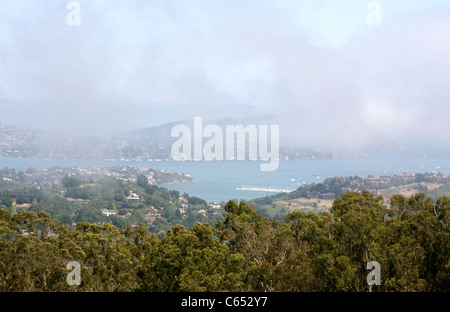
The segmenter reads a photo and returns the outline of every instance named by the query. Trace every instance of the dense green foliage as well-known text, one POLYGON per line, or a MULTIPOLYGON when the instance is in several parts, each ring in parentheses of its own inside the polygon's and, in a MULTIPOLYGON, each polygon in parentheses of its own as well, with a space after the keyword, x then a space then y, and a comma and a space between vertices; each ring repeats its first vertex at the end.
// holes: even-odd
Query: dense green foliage
POLYGON ((225 206, 226 213, 223 221, 219 221, 214 228, 205 223, 196 223, 190 230, 181 225, 172 226, 162 238, 150 233, 145 226, 119 228, 109 223, 103 226, 79 221, 73 230, 44 212, 22 211, 12 214, 0 208, 0 291, 368 291, 366 263, 377 260, 381 266, 381 285, 372 287, 372 291, 448 291, 450 287, 450 198, 442 197, 435 201, 421 193, 410 198, 399 195, 392 197, 390 207, 383 206, 382 198, 365 191, 361 193, 348 192, 336 199, 330 212, 319 216, 313 213, 295 212, 288 214, 284 222, 272 221, 257 213, 247 203, 230 201, 225 206), (65 267, 69 261, 78 261, 81 265, 81 286, 68 285, 65 278, 70 271, 65 267))
MULTIPOLYGON (((103 176, 95 180, 86 180, 71 176, 65 176, 61 179, 61 183, 49 184, 42 183, 33 184, 27 181, 22 184, 17 183, 14 188, 0 190, 0 207, 12 214, 22 211, 43 212, 49 213, 52 218, 70 226, 79 222, 87 222, 99 225, 109 222, 119 228, 134 225, 144 224, 149 230, 161 237, 176 224, 180 224, 190 229, 197 222, 207 222, 213 227, 217 221, 222 220, 222 214, 216 210, 208 209, 208 203, 202 199, 186 194, 180 196, 179 192, 155 185, 149 184, 147 177, 140 175, 135 182, 126 182, 113 177, 103 176), (138 200, 128 200, 131 191, 138 196, 138 200), (105 209, 114 211, 115 215, 106 215, 101 212, 105 209), (205 213, 198 213, 203 209, 205 213)), ((3 169, 2 173, 10 171, 14 174, 15 170, 3 169)))

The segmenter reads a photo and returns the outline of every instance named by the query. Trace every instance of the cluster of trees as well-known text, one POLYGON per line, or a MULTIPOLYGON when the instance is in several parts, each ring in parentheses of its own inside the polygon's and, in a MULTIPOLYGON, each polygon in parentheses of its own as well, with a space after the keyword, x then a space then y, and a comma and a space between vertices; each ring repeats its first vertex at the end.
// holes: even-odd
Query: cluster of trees
POLYGON ((112 177, 104 177, 98 180, 85 180, 72 176, 66 176, 62 178, 60 186, 54 186, 35 185, 28 182, 9 190, 8 189, 0 190, 0 207, 13 214, 23 210, 37 213, 41 211, 49 213, 53 219, 57 219, 63 223, 69 225, 80 222, 87 222, 97 224, 108 222, 118 227, 124 227, 128 225, 143 223, 153 233, 158 234, 160 238, 172 227, 176 224, 181 224, 188 228, 192 227, 196 222, 206 222, 213 226, 218 221, 222 219, 221 215, 204 216, 197 211, 207 208, 207 201, 184 193, 183 196, 189 207, 182 216, 181 211, 180 192, 149 184, 146 176, 140 175, 135 182, 125 182, 112 177), (150 211, 150 207, 157 209, 161 217, 156 220, 149 220, 145 215, 150 211), (131 191, 138 193, 141 199, 137 202, 126 200, 131 191), (102 209, 114 210, 117 214, 108 216, 101 213, 102 209), (72 202, 68 199, 81 199, 87 201, 80 205, 72 202), (32 205, 30 207, 16 206, 24 203, 32 205), (61 185, 64 189, 64 193, 61 193, 61 185))
POLYGON ((172 226, 162 238, 150 233, 145 226, 119 228, 109 223, 102 226, 80 221, 73 230, 44 212, 21 211, 13 215, 0 208, 0 291, 327 291, 368 291, 366 264, 371 260, 381 264, 381 285, 372 287, 372 291, 448 291, 450 287, 450 198, 442 197, 435 201, 421 193, 409 198, 398 195, 393 196, 389 207, 382 204, 383 198, 365 191, 361 193, 346 193, 336 199, 330 212, 319 216, 313 213, 293 212, 288 214, 283 222, 270 220, 259 214, 245 202, 229 201, 225 207, 226 213, 223 220, 216 223, 214 228, 205 223, 196 223, 190 230, 181 225, 172 226), (66 278, 69 271, 66 266, 69 261, 78 261, 81 267, 81 285, 68 285, 66 278))

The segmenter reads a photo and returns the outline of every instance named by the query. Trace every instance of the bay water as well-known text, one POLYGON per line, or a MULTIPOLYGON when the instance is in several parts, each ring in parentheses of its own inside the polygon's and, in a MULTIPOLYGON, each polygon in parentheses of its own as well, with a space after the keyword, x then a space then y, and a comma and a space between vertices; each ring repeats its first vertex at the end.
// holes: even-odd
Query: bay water
POLYGON ((13 168, 24 171, 31 167, 42 170, 55 166, 74 167, 78 166, 83 168, 117 166, 115 165, 142 167, 157 169, 164 169, 170 171, 188 173, 193 177, 194 181, 189 183, 173 184, 165 184, 161 186, 204 199, 209 202, 227 201, 231 199, 239 200, 243 199, 247 200, 276 193, 280 190, 293 190, 306 183, 316 183, 323 182, 326 178, 344 176, 353 176, 366 177, 370 175, 375 177, 405 173, 423 173, 428 172, 450 174, 450 157, 428 157, 422 154, 390 153, 384 154, 374 154, 361 158, 295 160, 288 160, 280 161, 278 169, 274 171, 260 171, 260 161, 164 161, 158 162, 114 161, 60 160, 13 158, 0 158, 0 168, 13 168))

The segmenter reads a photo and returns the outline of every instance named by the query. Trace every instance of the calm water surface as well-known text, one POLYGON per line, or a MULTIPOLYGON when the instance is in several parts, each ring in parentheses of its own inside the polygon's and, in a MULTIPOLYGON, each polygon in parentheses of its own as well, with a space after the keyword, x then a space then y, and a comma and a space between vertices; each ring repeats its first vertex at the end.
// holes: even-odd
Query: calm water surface
POLYGON ((236 188, 250 188, 255 187, 285 189, 294 189, 304 183, 321 182, 326 178, 338 176, 361 176, 359 177, 390 175, 402 173, 408 173, 441 172, 445 174, 450 174, 450 158, 441 157, 431 158, 424 155, 407 155, 403 153, 372 155, 366 158, 342 159, 295 160, 281 161, 277 170, 270 172, 260 171, 260 161, 180 162, 143 162, 60 160, 34 159, 20 159, 0 158, 0 168, 6 167, 24 171, 31 167, 38 169, 45 169, 54 166, 107 167, 105 166, 124 165, 167 170, 188 173, 194 178, 195 182, 171 185, 162 185, 170 189, 175 190, 210 201, 217 201, 233 199, 250 199, 276 193, 268 191, 250 191, 236 190, 236 188))

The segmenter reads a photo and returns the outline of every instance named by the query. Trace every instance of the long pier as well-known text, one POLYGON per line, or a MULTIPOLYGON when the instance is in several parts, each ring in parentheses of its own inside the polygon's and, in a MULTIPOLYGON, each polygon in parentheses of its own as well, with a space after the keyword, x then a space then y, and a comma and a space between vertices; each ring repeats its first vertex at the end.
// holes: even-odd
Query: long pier
POLYGON ((273 192, 279 192, 277 193, 286 192, 291 192, 295 190, 293 189, 287 189, 272 187, 264 187, 256 186, 250 187, 244 186, 242 187, 236 187, 235 190, 242 191, 254 191, 273 192))

